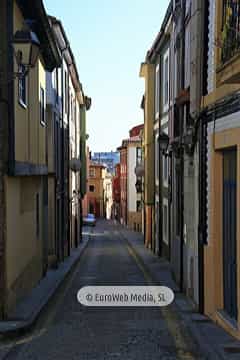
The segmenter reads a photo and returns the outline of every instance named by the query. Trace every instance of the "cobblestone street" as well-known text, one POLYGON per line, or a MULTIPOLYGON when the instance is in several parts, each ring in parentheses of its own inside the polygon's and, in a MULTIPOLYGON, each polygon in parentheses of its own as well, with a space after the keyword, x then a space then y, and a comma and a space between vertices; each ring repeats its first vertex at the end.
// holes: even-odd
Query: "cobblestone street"
POLYGON ((35 360, 70 359, 74 360, 115 359, 131 360, 136 359, 208 359, 200 350, 197 344, 177 312, 174 303, 166 309, 154 308, 91 308, 80 305, 77 300, 77 291, 85 285, 148 285, 152 282, 150 276, 137 259, 118 227, 111 223, 99 222, 92 232, 88 246, 80 260, 38 320, 32 331, 14 339, 2 339, 0 347, 0 360, 21 360, 30 359, 35 360))

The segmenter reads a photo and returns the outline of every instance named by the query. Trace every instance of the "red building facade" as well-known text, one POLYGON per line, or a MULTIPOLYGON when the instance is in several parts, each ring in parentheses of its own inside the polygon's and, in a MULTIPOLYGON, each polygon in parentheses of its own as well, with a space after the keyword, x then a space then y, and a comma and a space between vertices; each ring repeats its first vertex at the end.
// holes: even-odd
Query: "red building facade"
POLYGON ((123 140, 122 146, 118 149, 120 152, 120 220, 121 224, 126 225, 127 225, 127 217, 128 213, 127 208, 127 145, 123 140))
POLYGON ((112 182, 113 198, 113 218, 116 220, 120 221, 120 211, 121 193, 121 188, 120 184, 121 176, 121 167, 120 163, 115 166, 115 175, 113 178, 112 182))
POLYGON ((142 124, 132 128, 129 132, 129 139, 123 140, 121 146, 117 149, 120 153, 120 222, 124 225, 128 225, 128 147, 131 142, 137 140, 139 137, 141 132, 144 128, 144 124, 142 124))

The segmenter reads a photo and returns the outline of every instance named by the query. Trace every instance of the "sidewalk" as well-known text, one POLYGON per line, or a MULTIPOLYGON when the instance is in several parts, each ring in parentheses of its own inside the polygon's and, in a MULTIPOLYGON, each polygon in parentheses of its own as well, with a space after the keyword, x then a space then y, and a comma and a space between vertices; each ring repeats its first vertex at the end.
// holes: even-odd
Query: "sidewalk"
POLYGON ((144 242, 142 234, 136 233, 120 226, 119 230, 137 257, 156 284, 164 285, 170 287, 175 293, 175 308, 179 316, 195 339, 203 353, 207 355, 207 359, 240 359, 240 342, 232 337, 210 319, 209 318, 198 313, 194 307, 193 303, 184 294, 180 293, 178 288, 172 277, 171 267, 168 261, 161 259, 144 246, 144 242))
POLYGON ((37 319, 40 313, 54 295, 64 280, 74 267, 74 266, 78 261, 86 248, 90 237, 90 232, 85 230, 83 233, 83 240, 77 249, 73 249, 70 256, 63 262, 59 264, 59 267, 55 270, 49 270, 46 275, 32 291, 30 294, 19 303, 14 312, 8 319, 7 321, 0 321, 0 335, 4 335, 25 330, 31 327, 37 319))

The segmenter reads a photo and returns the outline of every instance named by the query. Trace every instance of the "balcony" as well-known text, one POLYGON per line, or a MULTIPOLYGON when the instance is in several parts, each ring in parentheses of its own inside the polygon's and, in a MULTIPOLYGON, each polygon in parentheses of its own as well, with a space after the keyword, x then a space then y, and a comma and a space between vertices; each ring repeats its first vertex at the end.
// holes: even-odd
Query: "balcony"
POLYGON ((221 51, 221 55, 219 59, 219 65, 217 69, 217 81, 218 85, 225 84, 230 84, 239 83, 240 79, 240 67, 239 63, 240 51, 240 0, 223 0, 223 24, 219 42, 221 51))
POLYGON ((222 59, 222 63, 225 63, 234 57, 240 50, 240 1, 232 0, 225 0, 223 6, 223 20, 222 43, 222 50, 221 55, 222 59))

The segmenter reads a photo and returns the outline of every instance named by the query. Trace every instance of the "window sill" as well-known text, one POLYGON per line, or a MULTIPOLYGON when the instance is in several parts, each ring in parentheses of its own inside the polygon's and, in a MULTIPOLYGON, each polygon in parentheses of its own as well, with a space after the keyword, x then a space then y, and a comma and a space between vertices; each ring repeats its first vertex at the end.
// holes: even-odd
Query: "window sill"
POLYGON ((240 78, 240 67, 239 65, 240 53, 238 52, 231 58, 227 61, 223 63, 224 62, 220 62, 217 66, 216 71, 217 88, 218 87, 225 84, 239 84, 240 78))
POLYGON ((46 123, 42 121, 40 121, 40 123, 42 127, 46 127, 46 123))
POLYGON ((27 104, 25 103, 20 99, 19 98, 18 102, 21 107, 25 109, 27 109, 27 104))

